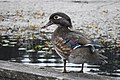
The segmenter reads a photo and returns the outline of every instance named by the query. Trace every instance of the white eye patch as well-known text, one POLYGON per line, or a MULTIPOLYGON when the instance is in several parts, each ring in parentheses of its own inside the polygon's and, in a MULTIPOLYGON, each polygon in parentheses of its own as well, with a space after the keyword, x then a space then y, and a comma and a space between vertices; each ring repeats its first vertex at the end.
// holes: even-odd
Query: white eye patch
POLYGON ((55 21, 57 19, 63 18, 61 16, 55 15, 54 17, 55 21))

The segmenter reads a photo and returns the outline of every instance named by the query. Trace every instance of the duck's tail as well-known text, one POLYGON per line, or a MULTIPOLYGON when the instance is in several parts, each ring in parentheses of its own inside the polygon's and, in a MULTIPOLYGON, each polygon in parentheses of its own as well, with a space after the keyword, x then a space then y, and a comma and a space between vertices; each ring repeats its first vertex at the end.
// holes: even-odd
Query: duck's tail
POLYGON ((85 46, 89 46, 91 55, 93 55, 93 60, 92 58, 93 62, 100 64, 104 64, 108 63, 107 60, 108 58, 105 56, 99 53, 100 52, 96 50, 96 48, 100 48, 102 46, 100 44, 96 43, 88 43, 90 44, 86 44, 85 46))
POLYGON ((92 57, 90 57, 88 62, 90 63, 88 64, 103 64, 103 65, 109 62, 107 62, 107 57, 101 54, 97 54, 99 53, 95 54, 97 53, 93 54, 92 53, 92 57))

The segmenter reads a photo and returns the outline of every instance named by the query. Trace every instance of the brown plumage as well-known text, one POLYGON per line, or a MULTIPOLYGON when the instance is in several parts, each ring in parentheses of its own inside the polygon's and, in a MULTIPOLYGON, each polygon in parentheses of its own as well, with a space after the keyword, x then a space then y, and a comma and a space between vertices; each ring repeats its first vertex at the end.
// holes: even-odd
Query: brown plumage
POLYGON ((53 24, 56 24, 58 27, 54 32, 52 36, 52 42, 55 49, 59 56, 63 59, 64 63, 64 72, 68 72, 66 70, 66 60, 70 61, 69 62, 82 64, 82 68, 80 72, 83 72, 83 69, 84 63, 106 63, 105 58, 106 60, 106 57, 100 54, 95 50, 94 46, 95 46, 92 41, 92 40, 87 37, 81 33, 76 31, 71 30, 72 26, 71 20, 66 14, 58 12, 59 13, 55 13, 50 16, 49 20, 50 20, 46 26, 49 26, 53 24))

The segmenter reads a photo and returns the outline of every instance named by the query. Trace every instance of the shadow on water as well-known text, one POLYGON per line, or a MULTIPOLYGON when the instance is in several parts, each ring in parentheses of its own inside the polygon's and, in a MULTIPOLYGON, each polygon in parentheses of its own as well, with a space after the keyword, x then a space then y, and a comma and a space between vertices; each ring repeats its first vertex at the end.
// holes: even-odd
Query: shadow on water
MULTIPOLYGON (((62 70, 63 68, 63 63, 61 59, 56 53, 52 45, 49 43, 47 42, 50 42, 45 36, 44 39, 28 39, 23 40, 16 38, 10 37, 12 36, 2 35, 4 36, 0 36, 0 41, 1 45, 0 50, 0 59, 3 60, 8 60, 12 62, 25 63, 23 64, 33 65, 49 67, 52 67, 56 69, 62 70), (28 44, 24 43, 26 42, 30 44, 28 44), (23 42, 22 44, 20 43, 23 42)), ((104 42, 104 44, 102 48, 100 49, 101 53, 102 54, 108 57, 108 63, 104 65, 95 65, 85 64, 85 66, 84 70, 86 73, 95 74, 111 76, 116 77, 120 77, 120 53, 119 47, 110 43, 104 42)), ((81 67, 81 64, 79 64, 67 63, 67 70, 70 71, 79 71, 81 67)))

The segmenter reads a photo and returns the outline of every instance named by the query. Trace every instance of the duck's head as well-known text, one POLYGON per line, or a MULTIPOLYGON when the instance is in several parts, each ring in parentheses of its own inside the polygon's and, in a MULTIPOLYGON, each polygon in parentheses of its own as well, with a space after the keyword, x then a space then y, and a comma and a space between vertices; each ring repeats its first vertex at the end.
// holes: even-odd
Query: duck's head
POLYGON ((54 24, 58 25, 58 27, 66 27, 64 28, 68 27, 66 28, 72 28, 72 25, 70 17, 64 13, 60 12, 56 12, 58 13, 54 13, 49 17, 49 21, 43 28, 47 27, 54 24))

